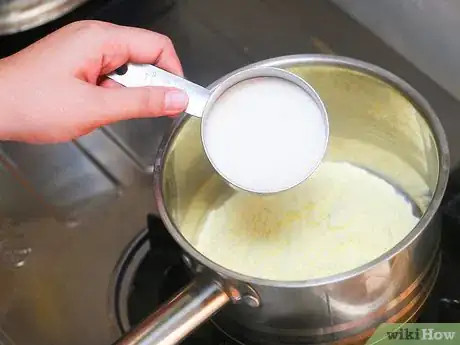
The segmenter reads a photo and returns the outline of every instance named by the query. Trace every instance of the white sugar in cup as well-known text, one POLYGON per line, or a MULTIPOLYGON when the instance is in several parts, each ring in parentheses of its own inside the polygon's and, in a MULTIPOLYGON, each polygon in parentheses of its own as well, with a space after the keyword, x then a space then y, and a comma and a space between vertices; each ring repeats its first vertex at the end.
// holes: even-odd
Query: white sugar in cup
POLYGON ((255 193, 269 194, 287 190, 301 183, 316 170, 324 155, 328 140, 328 124, 324 106, 316 94, 287 79, 275 76, 265 76, 243 80, 225 90, 207 111, 202 123, 202 140, 209 160, 218 173, 234 187, 255 193))

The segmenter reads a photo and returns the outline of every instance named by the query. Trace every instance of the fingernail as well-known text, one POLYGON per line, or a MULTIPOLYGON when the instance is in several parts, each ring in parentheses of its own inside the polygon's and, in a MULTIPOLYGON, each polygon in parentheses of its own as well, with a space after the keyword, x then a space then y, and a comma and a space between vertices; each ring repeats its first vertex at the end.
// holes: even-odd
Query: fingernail
POLYGON ((165 110, 168 112, 178 112, 183 111, 186 107, 188 103, 188 95, 184 91, 178 90, 171 90, 167 92, 166 91, 165 100, 165 110))

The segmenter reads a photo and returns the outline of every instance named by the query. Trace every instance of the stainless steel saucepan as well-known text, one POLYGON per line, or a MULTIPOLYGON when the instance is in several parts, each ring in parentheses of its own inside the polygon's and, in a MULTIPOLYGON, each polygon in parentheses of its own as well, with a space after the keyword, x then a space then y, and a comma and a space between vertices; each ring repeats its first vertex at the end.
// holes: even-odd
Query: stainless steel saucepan
MULTIPOLYGON (((241 70, 257 66, 275 67, 289 70, 307 81, 318 93, 328 110, 330 126, 329 146, 325 157, 325 161, 346 161, 373 171, 400 189, 411 200, 422 215, 417 225, 395 246, 371 262, 343 273, 307 281, 275 281, 248 276, 232 271, 213 262, 199 252, 183 231, 190 228, 187 217, 193 200, 201 187, 216 175, 203 150, 200 139, 200 119, 185 115, 176 121, 170 133, 165 138, 155 163, 154 192, 159 212, 170 233, 184 250, 184 260, 195 277, 194 281, 132 331, 120 340, 118 344, 175 344, 212 315, 215 323, 225 331, 239 340, 257 343, 359 343, 368 337, 376 326, 385 321, 399 322, 413 320, 430 291, 438 273, 440 228, 438 222, 437 211, 445 190, 449 171, 449 154, 445 134, 437 117, 425 99, 407 83, 389 72, 371 64, 343 57, 315 55, 293 55, 262 61, 241 70)), ((198 206, 195 202, 193 211, 197 220, 205 216, 214 208, 219 197, 230 191, 230 186, 219 181, 198 206)), ((219 86, 220 80, 211 85, 211 89, 219 86)), ((195 231, 199 234, 200 228, 198 222, 195 231)))

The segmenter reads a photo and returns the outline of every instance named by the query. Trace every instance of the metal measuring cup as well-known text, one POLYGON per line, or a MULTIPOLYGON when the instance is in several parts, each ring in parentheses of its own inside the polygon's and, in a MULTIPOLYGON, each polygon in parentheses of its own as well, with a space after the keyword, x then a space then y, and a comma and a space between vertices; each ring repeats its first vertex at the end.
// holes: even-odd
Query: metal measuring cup
POLYGON ((106 76, 124 86, 129 87, 154 86, 164 86, 177 88, 186 92, 189 98, 189 102, 185 112, 192 116, 201 117, 201 139, 206 156, 215 170, 229 185, 238 190, 243 190, 260 194, 270 194, 282 191, 297 186, 305 180, 314 172, 321 162, 326 150, 329 133, 329 124, 326 109, 322 101, 316 92, 305 80, 290 72, 282 69, 271 67, 255 67, 246 69, 236 73, 223 80, 216 88, 210 90, 164 70, 149 64, 133 64, 129 63, 106 76), (313 169, 306 171, 304 176, 289 187, 282 190, 275 190, 267 192, 246 189, 239 185, 237 181, 231 181, 219 169, 214 163, 212 158, 207 149, 207 145, 205 132, 209 127, 205 125, 213 106, 219 99, 219 97, 229 89, 239 83, 247 80, 260 77, 271 78, 278 78, 292 83, 303 89, 311 98, 315 103, 321 113, 326 134, 326 139, 322 148, 322 155, 313 169))

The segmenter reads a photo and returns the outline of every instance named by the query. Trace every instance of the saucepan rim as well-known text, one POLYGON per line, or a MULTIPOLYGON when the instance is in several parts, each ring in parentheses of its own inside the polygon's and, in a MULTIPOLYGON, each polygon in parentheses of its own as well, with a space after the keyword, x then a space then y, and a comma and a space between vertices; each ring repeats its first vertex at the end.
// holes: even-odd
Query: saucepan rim
POLYGON ((226 75, 212 83, 209 88, 214 89, 222 80, 245 69, 261 66, 265 67, 286 68, 299 67, 306 64, 316 65, 345 67, 374 77, 392 86, 406 96, 422 115, 429 125, 437 147, 439 170, 437 184, 433 196, 427 209, 418 223, 408 235, 394 247, 373 260, 365 264, 348 271, 333 275, 315 279, 296 281, 282 281, 259 278, 242 274, 228 269, 212 261, 195 249, 182 234, 175 225, 163 201, 163 170, 166 156, 170 147, 183 124, 188 120, 189 116, 184 115, 175 120, 169 132, 165 135, 160 147, 155 161, 154 180, 154 195, 159 213, 169 232, 186 253, 202 264, 225 278, 262 286, 296 288, 300 288, 331 284, 357 276, 369 270, 380 263, 389 260, 405 249, 415 241, 429 224, 438 210, 445 192, 449 175, 450 155, 446 135, 439 119, 432 108, 424 97, 403 79, 384 69, 375 65, 359 60, 342 56, 318 54, 297 54, 277 57, 261 61, 245 66, 226 75))

